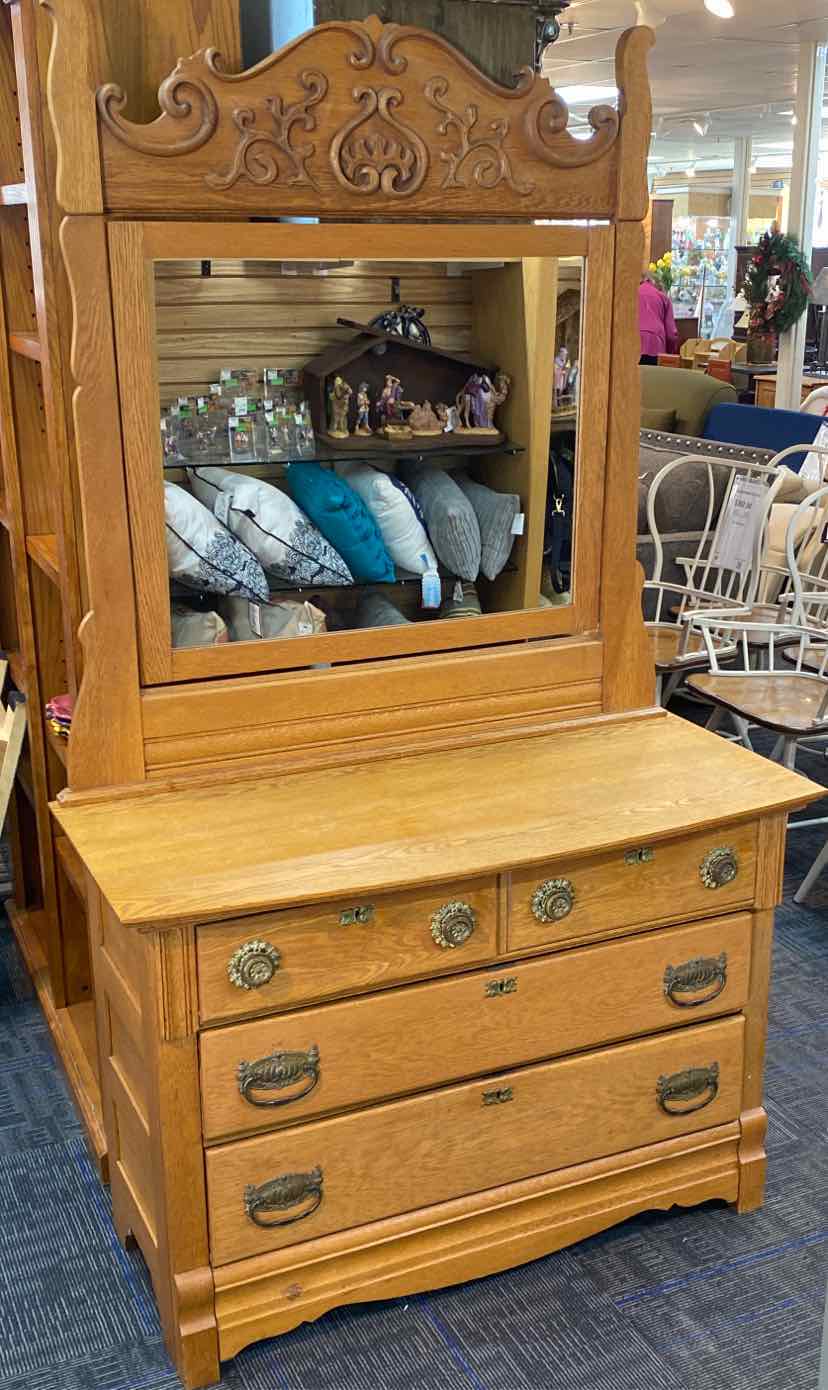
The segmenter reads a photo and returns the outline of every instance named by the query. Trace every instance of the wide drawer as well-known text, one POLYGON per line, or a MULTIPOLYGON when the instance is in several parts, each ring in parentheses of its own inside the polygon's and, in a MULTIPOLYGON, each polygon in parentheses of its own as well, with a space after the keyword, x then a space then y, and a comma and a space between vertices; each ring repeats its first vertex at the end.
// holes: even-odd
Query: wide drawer
POLYGON ((743 1020, 740 1016, 516 1071, 214 1148, 205 1153, 212 1262, 218 1265, 514 1181, 732 1121, 739 1115, 742 1083, 743 1020))
POLYGON ((200 1039, 203 1130, 207 1143, 247 1131, 265 1129, 558 1055, 671 1028, 742 1008, 747 996, 752 918, 742 914, 455 977, 205 1032, 200 1039))
POLYGON ((497 879, 493 876, 462 884, 419 889, 357 902, 351 901, 263 915, 198 929, 197 941, 200 1011, 205 1022, 261 1011, 278 1010, 317 999, 376 988, 413 978, 454 970, 495 958, 497 951, 497 879))
POLYGON ((640 845, 580 860, 553 861, 542 867, 512 874, 508 938, 510 951, 611 935, 625 929, 723 912, 752 904, 755 892, 757 826, 753 823, 652 845, 640 845))

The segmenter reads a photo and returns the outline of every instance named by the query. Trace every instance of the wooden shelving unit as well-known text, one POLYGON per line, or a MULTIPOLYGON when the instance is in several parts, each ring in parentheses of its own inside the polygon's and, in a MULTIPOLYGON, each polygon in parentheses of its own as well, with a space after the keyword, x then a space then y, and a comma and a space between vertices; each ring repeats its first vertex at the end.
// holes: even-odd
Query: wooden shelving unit
POLYGON ((58 309, 64 295, 63 268, 56 250, 59 213, 52 196, 54 175, 41 72, 48 51, 50 20, 31 0, 0 6, 0 276, 0 453, 2 457, 0 556, 0 647, 7 653, 12 681, 27 698, 28 735, 18 774, 8 825, 14 868, 14 895, 8 912, 102 1172, 106 1168, 83 883, 72 855, 55 840, 48 805, 67 784, 68 746, 46 724, 43 707, 50 696, 76 691, 79 677, 76 637, 81 601, 73 504, 71 434, 58 309))

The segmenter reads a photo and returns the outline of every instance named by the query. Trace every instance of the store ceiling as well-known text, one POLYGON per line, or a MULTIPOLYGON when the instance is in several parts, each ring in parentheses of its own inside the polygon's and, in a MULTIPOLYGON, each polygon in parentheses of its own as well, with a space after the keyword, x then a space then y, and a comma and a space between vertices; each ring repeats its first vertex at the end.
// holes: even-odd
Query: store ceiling
MULTIPOLYGON (((646 6, 666 17, 656 30, 656 46, 649 61, 655 115, 663 118, 652 147, 653 160, 666 170, 696 161, 731 162, 733 138, 751 135, 760 162, 789 162, 793 139, 792 115, 800 44, 803 39, 828 39, 828 0, 733 0, 736 16, 730 20, 718 20, 704 9, 703 0, 646 0, 646 6), (693 129, 693 119, 710 113, 708 134, 701 136, 693 129)), ((619 33, 637 22, 635 0, 574 0, 565 17, 575 25, 571 36, 565 27, 558 42, 547 50, 544 68, 556 87, 610 85, 614 76, 614 52, 619 33)), ((582 118, 591 103, 570 103, 574 118, 582 118)))

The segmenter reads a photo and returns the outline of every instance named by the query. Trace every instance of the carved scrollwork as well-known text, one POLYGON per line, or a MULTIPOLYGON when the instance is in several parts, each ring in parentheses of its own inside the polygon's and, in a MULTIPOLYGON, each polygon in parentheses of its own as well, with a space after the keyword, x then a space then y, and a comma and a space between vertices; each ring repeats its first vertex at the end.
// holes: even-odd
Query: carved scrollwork
POLYGON ((468 187, 470 180, 481 189, 492 190, 504 182, 519 195, 526 196, 534 190, 534 183, 521 183, 514 177, 509 156, 502 146, 509 133, 510 123, 506 116, 488 122, 488 129, 474 133, 480 118, 479 106, 470 102, 460 112, 447 105, 449 82, 445 77, 435 77, 425 85, 424 94, 429 103, 444 115, 438 125, 440 135, 447 135, 453 127, 458 139, 457 148, 441 152, 441 160, 448 165, 442 188, 468 187))
POLYGON ((334 137, 330 149, 330 160, 334 175, 343 188, 361 195, 383 194, 397 198, 408 197, 417 192, 425 180, 429 166, 428 148, 417 132, 407 126, 396 117, 395 112, 402 103, 402 93, 396 88, 354 88, 353 98, 361 109, 334 137))
POLYGON ((323 100, 329 89, 328 79, 320 71, 308 70, 300 74, 299 82, 306 95, 304 99, 285 106, 281 95, 265 98, 265 104, 273 121, 274 131, 257 127, 257 113, 250 107, 237 108, 233 113, 233 120, 241 135, 231 166, 223 172, 208 172, 204 180, 210 187, 221 190, 230 189, 242 176, 260 186, 278 182, 281 172, 280 155, 288 171, 285 183, 292 185, 305 184, 317 188, 316 182, 307 168, 307 162, 315 152, 315 144, 292 145, 294 126, 311 133, 317 126, 310 110, 323 100))
POLYGON ((387 24, 383 27, 376 51, 377 62, 390 75, 399 76, 405 73, 408 67, 408 60, 396 51, 399 44, 406 39, 430 42, 444 54, 448 51, 457 65, 480 86, 492 94, 504 99, 525 97, 536 82, 541 81, 530 66, 523 67, 515 76, 515 87, 506 87, 490 78, 476 67, 473 62, 457 49, 452 49, 446 40, 432 31, 405 25, 387 24))
MULTIPOLYGON (((104 85, 98 91, 96 100, 101 121, 115 137, 130 148, 141 153, 159 156, 177 156, 199 150, 217 130, 219 113, 216 99, 210 87, 187 70, 195 60, 180 61, 174 70, 160 85, 158 95, 162 118, 151 126, 143 126, 124 120, 121 113, 128 99, 122 88, 114 83, 104 85), (176 122, 196 123, 193 129, 177 138, 169 138, 158 131, 160 120, 165 116, 176 122)), ((211 53, 206 58, 217 60, 218 55, 211 53)))
POLYGON ((544 162, 558 168, 575 168, 589 165, 603 156, 614 144, 620 130, 620 117, 617 108, 605 105, 595 106, 587 116, 594 133, 588 140, 577 139, 568 131, 569 111, 564 100, 553 90, 543 101, 528 108, 524 117, 525 136, 531 152, 544 162))

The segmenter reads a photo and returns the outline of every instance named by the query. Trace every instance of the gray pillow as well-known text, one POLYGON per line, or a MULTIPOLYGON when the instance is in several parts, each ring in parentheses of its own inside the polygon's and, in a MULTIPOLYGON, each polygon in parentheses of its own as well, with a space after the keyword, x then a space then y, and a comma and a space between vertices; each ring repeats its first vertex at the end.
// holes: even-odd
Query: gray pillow
POLYGON ((454 480, 441 469, 428 464, 406 464, 402 469, 404 480, 413 492, 425 516, 428 534, 439 561, 455 576, 472 581, 476 580, 480 571, 482 544, 479 524, 471 503, 454 480))
MULTIPOLYGON (((676 468, 660 486, 656 502, 656 523, 662 536, 679 532, 697 532, 704 529, 707 519, 710 491, 708 472, 702 461, 696 459, 676 468)), ((639 474, 638 535, 648 535, 647 502, 649 491, 656 476, 664 467, 687 452, 682 449, 670 451, 657 449, 642 445, 640 449, 639 474)), ((711 523, 717 519, 727 484, 727 471, 713 463, 712 468, 715 499, 711 523)))
POLYGON ((407 625, 411 622, 391 601, 381 594, 370 593, 363 596, 358 605, 356 613, 356 626, 360 628, 378 627, 400 625, 407 625))
POLYGON ((471 479, 463 474, 457 474, 455 480, 473 506, 479 525, 481 537, 481 571, 487 579, 494 580, 501 572, 509 559, 514 543, 512 528, 515 518, 520 513, 520 499, 517 495, 500 493, 471 479))

